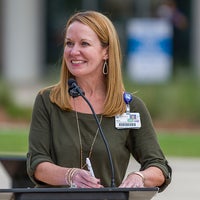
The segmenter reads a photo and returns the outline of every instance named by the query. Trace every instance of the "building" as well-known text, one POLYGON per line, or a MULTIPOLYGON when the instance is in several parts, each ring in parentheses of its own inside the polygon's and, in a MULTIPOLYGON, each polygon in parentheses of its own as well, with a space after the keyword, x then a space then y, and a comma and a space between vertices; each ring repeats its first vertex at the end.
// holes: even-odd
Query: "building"
MULTIPOLYGON (((158 1, 154 0, 149 1, 147 0, 138 1, 132 0, 92 0, 76 0, 72 1, 62 0, 57 1, 47 0, 0 0, 0 66, 1 78, 15 85, 33 84, 45 76, 51 67, 55 65, 58 61, 62 51, 62 40, 61 36, 64 24, 68 16, 76 10, 81 10, 92 9, 110 13, 110 15, 116 26, 124 49, 124 55, 126 52, 126 34, 124 31, 125 21, 132 17, 151 17, 151 7, 158 1)), ((191 22, 192 34, 191 41, 191 50, 193 65, 197 67, 197 71, 200 77, 200 57, 198 54, 200 51, 199 29, 200 25, 200 16, 199 12, 200 6, 200 1, 196 0, 193 0, 188 3, 192 9, 191 22)))

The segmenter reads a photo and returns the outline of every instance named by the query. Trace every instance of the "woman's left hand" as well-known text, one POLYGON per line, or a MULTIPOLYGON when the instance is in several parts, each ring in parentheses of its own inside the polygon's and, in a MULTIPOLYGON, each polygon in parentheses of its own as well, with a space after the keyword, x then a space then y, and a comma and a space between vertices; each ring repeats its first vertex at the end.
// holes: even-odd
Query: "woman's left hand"
POLYGON ((139 187, 156 187, 160 186, 164 183, 165 179, 163 172, 157 167, 152 166, 142 171, 138 172, 134 172, 130 173, 127 177, 122 183, 119 187, 126 187, 126 188, 130 187, 134 188, 139 187))
POLYGON ((144 185, 143 178, 137 174, 133 173, 132 173, 127 176, 127 177, 122 183, 119 187, 122 188, 139 188, 144 187, 144 185))

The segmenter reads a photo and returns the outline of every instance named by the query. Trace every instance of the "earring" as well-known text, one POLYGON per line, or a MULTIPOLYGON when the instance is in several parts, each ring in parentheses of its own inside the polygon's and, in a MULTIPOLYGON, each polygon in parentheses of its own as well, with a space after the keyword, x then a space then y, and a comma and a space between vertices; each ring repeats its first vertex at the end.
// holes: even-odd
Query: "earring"
POLYGON ((103 74, 106 75, 108 74, 108 64, 106 59, 103 66, 103 74))

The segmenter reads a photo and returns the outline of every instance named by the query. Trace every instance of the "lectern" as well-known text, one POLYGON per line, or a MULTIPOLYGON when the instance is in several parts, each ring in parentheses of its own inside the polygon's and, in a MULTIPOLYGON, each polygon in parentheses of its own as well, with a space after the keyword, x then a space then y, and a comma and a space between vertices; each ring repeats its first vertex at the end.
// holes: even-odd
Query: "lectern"
POLYGON ((154 188, 109 188, 93 189, 89 189, 67 188, 22 188, 4 189, 0 189, 0 194, 3 193, 8 193, 12 194, 12 200, 148 200, 152 199, 154 195, 160 190, 156 187, 154 188))

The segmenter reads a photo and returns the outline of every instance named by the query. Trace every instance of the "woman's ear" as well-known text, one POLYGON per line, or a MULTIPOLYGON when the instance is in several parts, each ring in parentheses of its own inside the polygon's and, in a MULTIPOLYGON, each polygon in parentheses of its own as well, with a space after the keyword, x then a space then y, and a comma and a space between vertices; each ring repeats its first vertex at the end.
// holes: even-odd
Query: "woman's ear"
POLYGON ((105 50, 104 53, 103 59, 106 60, 109 58, 108 53, 108 47, 107 47, 103 50, 105 50))

